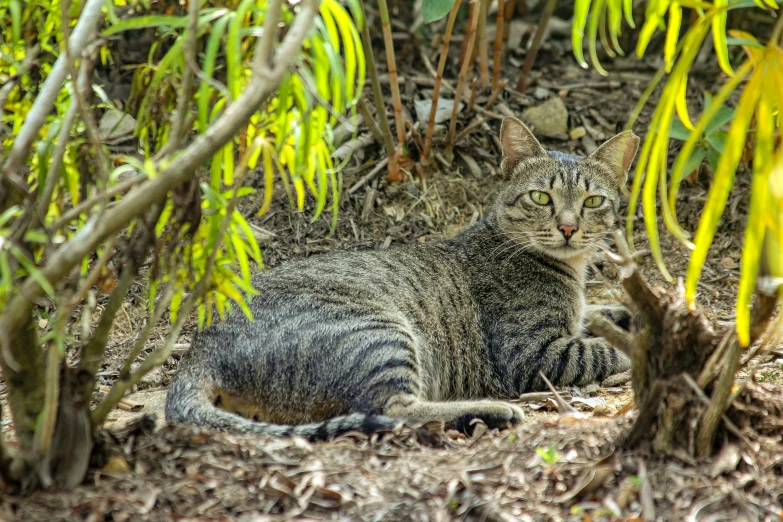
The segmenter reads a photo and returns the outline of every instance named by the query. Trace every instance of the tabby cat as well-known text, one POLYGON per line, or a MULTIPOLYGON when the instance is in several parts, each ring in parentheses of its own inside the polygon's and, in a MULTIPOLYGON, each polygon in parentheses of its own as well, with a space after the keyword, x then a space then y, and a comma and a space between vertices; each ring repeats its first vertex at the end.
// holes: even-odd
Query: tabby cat
POLYGON ((544 386, 539 371, 556 385, 584 384, 630 368, 628 359, 605 342, 584 332, 583 323, 589 313, 604 313, 621 324, 629 319, 615 307, 603 310, 584 305, 586 259, 606 245, 602 242, 616 221, 620 196, 640 140, 630 131, 613 137, 587 158, 544 150, 522 121, 507 117, 501 126, 502 170, 507 180, 485 219, 449 240, 374 251, 332 253, 290 263, 258 274, 253 282, 261 294, 251 300, 252 322, 239 312, 197 335, 169 390, 165 409, 167 420, 220 430, 276 436, 299 436, 322 441, 351 430, 368 433, 392 428, 403 422, 414 424, 440 419, 448 427, 470 432, 472 420, 478 418, 494 429, 520 423, 524 412, 506 401, 544 386))

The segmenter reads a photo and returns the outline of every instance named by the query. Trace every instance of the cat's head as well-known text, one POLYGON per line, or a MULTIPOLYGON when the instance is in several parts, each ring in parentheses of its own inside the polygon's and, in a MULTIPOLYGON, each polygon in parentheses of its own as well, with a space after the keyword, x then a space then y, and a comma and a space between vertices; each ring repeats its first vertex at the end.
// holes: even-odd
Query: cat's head
POLYGON ((495 207, 495 214, 500 228, 524 246, 563 260, 581 257, 597 250, 615 225, 619 206, 628 171, 639 145, 639 138, 630 131, 620 133, 604 143, 588 157, 545 151, 529 129, 519 120, 507 116, 501 125, 501 141, 503 149, 502 170, 507 182, 500 191, 495 207))

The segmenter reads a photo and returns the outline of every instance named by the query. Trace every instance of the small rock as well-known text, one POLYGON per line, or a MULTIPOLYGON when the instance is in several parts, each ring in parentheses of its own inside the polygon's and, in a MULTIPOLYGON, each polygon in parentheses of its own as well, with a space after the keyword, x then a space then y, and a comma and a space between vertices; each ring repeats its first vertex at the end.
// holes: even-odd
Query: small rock
POLYGON ((546 89, 541 87, 537 87, 534 91, 533 95, 536 99, 543 100, 549 97, 550 96, 550 92, 546 89))
POLYGON ((522 114, 522 119, 532 125, 536 134, 549 137, 557 135, 563 135, 567 133, 568 113, 564 103, 560 97, 552 97, 547 101, 540 105, 528 108, 522 114))
POLYGON ((724 257, 720 262, 725 268, 733 270, 733 269, 737 269, 739 266, 736 262, 735 260, 730 257, 724 257))
MULTIPOLYGON (((453 112, 454 100, 446 98, 439 98, 435 114, 435 123, 443 123, 450 120, 453 112)), ((414 103, 418 121, 423 125, 427 125, 429 119, 432 103, 432 99, 424 99, 422 100, 416 100, 414 103)), ((458 110, 458 113, 464 108, 465 104, 460 102, 458 110)))
POLYGON ((586 135, 586 130, 584 126, 580 126, 573 129, 569 132, 569 135, 572 140, 575 140, 580 138, 586 135))
POLYGON ((125 140, 132 138, 136 127, 136 121, 131 115, 113 108, 106 111, 103 115, 99 123, 99 134, 102 141, 110 145, 119 143, 125 140))

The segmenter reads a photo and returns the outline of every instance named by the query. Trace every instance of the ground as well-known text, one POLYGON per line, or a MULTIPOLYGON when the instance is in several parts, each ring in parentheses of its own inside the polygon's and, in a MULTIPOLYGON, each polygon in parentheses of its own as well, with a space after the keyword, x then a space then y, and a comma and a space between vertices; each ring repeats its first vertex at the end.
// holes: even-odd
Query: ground
MULTIPOLYGON (((27 496, 7 495, 0 499, 0 520, 276 520, 299 519, 358 520, 632 520, 775 520, 783 510, 783 459, 779 438, 753 436, 750 447, 733 440, 719 456, 698 463, 687 458, 654 459, 642 451, 621 451, 615 442, 633 421, 633 397, 627 382, 560 391, 579 411, 575 414, 559 414, 549 396, 525 397, 521 403, 528 416, 522 425, 509 431, 480 433, 472 439, 441 432, 435 424, 371 439, 351 435, 330 443, 311 444, 301 440, 276 440, 205 432, 171 425, 154 430, 148 422, 131 422, 134 416, 158 412, 180 355, 186 348, 196 325, 192 321, 180 338, 176 357, 143 381, 126 405, 137 412, 114 411, 110 420, 111 431, 102 435, 100 448, 84 485, 71 492, 46 491, 27 496)), ((460 130, 469 127, 476 117, 484 118, 458 144, 455 162, 426 178, 411 174, 404 184, 388 185, 383 172, 357 186, 383 156, 376 143, 356 152, 343 177, 344 188, 337 231, 330 235, 328 217, 311 224, 308 213, 291 212, 281 192, 271 212, 257 219, 258 200, 243 201, 242 210, 258 231, 266 266, 335 249, 379 248, 448 237, 482 217, 499 186, 498 115, 519 113, 559 96, 568 110, 567 135, 541 139, 546 148, 585 154, 619 130, 656 69, 631 57, 611 64, 608 79, 575 66, 567 40, 555 34, 544 44, 525 96, 507 89, 490 111, 460 114, 460 130)), ((698 298, 718 329, 731 325, 749 182, 745 171, 741 171, 703 276, 698 298)), ((143 322, 141 288, 120 313, 101 378, 110 385, 143 322)), ((416 50, 406 45, 399 54, 406 110, 415 115, 414 100, 428 97, 431 78, 416 50)), ((686 183, 681 194, 680 218, 685 228, 693 231, 710 181, 708 171, 693 183, 686 183)), ((608 300, 617 289, 615 268, 598 258, 587 282, 590 300, 608 300)), ((770 354, 756 371, 757 385, 780 394, 781 354, 770 354)), ((666 263, 675 277, 685 274, 687 251, 665 234, 662 240, 666 263)), ((718 70, 707 63, 693 75, 693 107, 698 110, 701 90, 714 84, 718 70)), ((637 225, 641 266, 649 280, 664 284, 649 255, 643 233, 637 225)), ((525 46, 508 54, 503 76, 514 79, 525 46)), ((643 137, 651 109, 648 105, 634 129, 643 137)), ((455 55, 445 76, 454 82, 457 64, 455 55)), ((480 92, 475 104, 483 106, 489 95, 480 92)), ((425 47, 430 60, 437 54, 425 47)), ((260 187, 260 176, 250 181, 260 187)))

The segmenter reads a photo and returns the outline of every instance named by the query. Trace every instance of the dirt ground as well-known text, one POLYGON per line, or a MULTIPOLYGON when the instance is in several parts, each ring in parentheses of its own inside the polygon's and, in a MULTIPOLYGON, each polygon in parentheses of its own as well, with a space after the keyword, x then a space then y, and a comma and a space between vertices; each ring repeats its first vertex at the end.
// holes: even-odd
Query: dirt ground
MULTIPOLYGON (((488 520, 778 520, 783 518, 783 454, 779 438, 747 432, 751 446, 733 440, 718 457, 697 462, 685 456, 661 459, 616 448, 615 441, 633 423, 633 395, 627 382, 561 390, 579 413, 561 416, 548 396, 528 397, 521 403, 529 416, 524 424, 510 431, 482 433, 471 439, 440 431, 437 424, 375 437, 347 436, 330 443, 311 444, 299 439, 279 440, 211 433, 196 429, 133 421, 140 415, 160 412, 161 399, 196 326, 192 321, 180 338, 176 357, 143 380, 130 398, 142 411, 113 413, 109 424, 120 431, 105 433, 85 484, 71 492, 45 491, 28 496, 6 495, 0 498, 0 520, 114 520, 488 520)), ((269 214, 256 218, 260 200, 244 200, 242 210, 256 228, 267 268, 291 259, 338 249, 386 248, 394 244, 430 241, 450 236, 483 216, 501 182, 497 134, 502 114, 520 115, 526 108, 559 96, 567 107, 569 134, 540 140, 547 148, 584 154, 618 131, 654 73, 656 64, 631 58, 605 64, 611 73, 605 78, 575 66, 567 37, 554 33, 544 42, 526 95, 507 89, 489 112, 461 111, 458 130, 474 127, 458 143, 455 163, 425 179, 412 174, 403 184, 387 185, 383 170, 373 178, 365 178, 384 155, 378 143, 358 150, 345 171, 338 229, 331 236, 329 216, 310 223, 309 214, 292 212, 281 192, 269 214)), ((745 212, 748 204, 748 175, 742 170, 702 278, 699 299, 718 329, 732 324, 745 212)), ((406 110, 416 122, 414 100, 428 98, 432 80, 420 53, 436 64, 437 52, 414 44, 403 46, 398 56, 406 110)), ((143 290, 139 287, 120 315, 101 378, 110 385, 143 322, 143 290)), ((694 230, 709 184, 709 172, 703 172, 697 181, 683 186, 679 218, 686 229, 694 230)), ((617 289, 615 269, 598 258, 587 282, 590 300, 609 300, 617 289)), ((756 385, 780 395, 783 354, 770 353, 754 372, 756 385)), ((663 233, 662 244, 669 271, 682 277, 687 266, 687 250, 663 233)), ((693 109, 700 110, 701 87, 712 88, 718 76, 717 67, 698 65, 692 81, 693 109)), ((502 76, 514 79, 525 53, 523 45, 509 52, 502 76)), ((664 283, 650 256, 642 254, 639 260, 649 280, 664 283)), ((635 130, 643 137, 652 105, 644 110, 635 130)), ((457 57, 453 51, 446 77, 455 84, 457 57)), ((647 243, 639 225, 637 247, 643 253, 647 243)), ((489 94, 480 92, 475 105, 484 106, 489 94)), ((260 187, 263 179, 258 175, 250 182, 260 187)), ((160 328, 158 342, 167 330, 160 328)))

